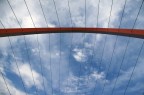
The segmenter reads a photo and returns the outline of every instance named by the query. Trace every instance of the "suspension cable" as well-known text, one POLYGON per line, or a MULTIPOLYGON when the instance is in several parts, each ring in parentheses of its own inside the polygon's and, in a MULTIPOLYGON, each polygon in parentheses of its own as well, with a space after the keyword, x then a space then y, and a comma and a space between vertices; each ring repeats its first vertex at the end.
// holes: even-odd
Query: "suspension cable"
MULTIPOLYGON (((43 83, 45 94, 46 95, 46 92, 44 82, 43 74, 42 67, 41 58, 40 51, 40 47, 39 43, 38 34, 37 35, 37 40, 36 40, 38 45, 39 57, 40 58, 41 70, 43 81, 43 83)), ((36 26, 34 22, 31 14, 27 4, 26 0, 24 0, 24 2, 28 11, 29 14, 34 27, 36 28, 36 26)), ((33 79, 36 89, 36 94, 38 95, 38 92, 35 82, 33 75, 33 71, 32 74, 33 79)), ((40 5, 41 5, 41 4, 40 3, 40 5)), ((43 11, 43 10, 42 9, 42 11, 43 11)), ((30 66, 31 66, 31 65, 30 64, 30 66)), ((32 71, 32 70, 31 69, 31 71, 32 71)))
MULTIPOLYGON (((117 81, 118 80, 121 68, 124 61, 124 57, 125 59, 127 49, 130 42, 131 37, 129 37, 128 40, 124 54, 120 67, 117 77, 115 82, 114 87, 112 91, 112 95, 113 95, 113 94, 117 81)), ((131 33, 132 33, 135 26, 137 20, 142 7, 144 0, 143 0, 141 4, 140 8, 137 15, 132 28, 131 33)), ((130 79, 128 83, 125 91, 124 94, 125 95, 125 93, 126 91, 132 76, 133 72, 132 72, 130 79)), ((133 71, 134 71, 135 67, 134 67, 133 71)), ((142 46, 143 46, 143 45, 142 44, 142 46)), ((141 53, 141 50, 140 51, 141 53)))
MULTIPOLYGON (((84 21, 85 25, 85 30, 86 28, 86 0, 85 1, 85 23, 84 21)), ((84 44, 85 36, 85 32, 82 36, 83 39, 82 44, 83 49, 84 49, 84 44)), ((82 70, 82 65, 80 64, 79 77, 80 79, 81 68, 82 70)), ((79 87, 79 82, 80 80, 78 78, 78 86, 76 87, 79 87)), ((76 94, 78 95, 78 88, 76 94)), ((82 50, 82 54, 84 51, 84 50, 82 50)))
MULTIPOLYGON (((124 5, 123 12, 122 10, 122 15, 120 21, 119 28, 119 30, 123 19, 124 14, 127 1, 128 0, 125 0, 124 5)), ((112 88, 112 93, 110 94, 114 95, 113 94, 115 87, 118 77, 117 77, 115 82, 114 85, 113 90, 112 88)), ((118 36, 117 34, 116 40, 115 44, 117 42, 118 36)), ((120 65, 120 69, 122 66, 122 62, 120 65)), ((118 30, 118 32, 119 32, 119 31, 118 30)), ((113 53, 113 55, 114 55, 114 54, 113 53)), ((120 71, 119 70, 119 72, 120 72, 120 71)), ((119 74, 118 73, 118 75, 119 75, 119 74)))
MULTIPOLYGON (((91 61, 90 64, 92 64, 92 61, 95 55, 94 51, 95 49, 96 41, 97 37, 95 36, 94 42, 92 50, 92 54, 93 53, 91 57, 91 61)), ((96 27, 98 27, 98 20, 99 12, 99 8, 100 0, 99 0, 98 5, 98 10, 97 15, 98 13, 97 18, 97 22, 96 27)), ((88 76, 88 77, 87 86, 90 80, 90 76, 88 76)), ((90 74, 90 69, 89 72, 90 74)), ((85 93, 86 95, 86 92, 85 93)))
MULTIPOLYGON (((60 95, 60 87, 61 89, 60 84, 60 80, 61 82, 60 78, 60 74, 61 70, 60 69, 61 57, 61 32, 60 34, 60 52, 59 65, 59 95, 60 95)), ((57 18, 60 29, 61 27, 61 26, 59 18, 57 9, 56 5, 55 0, 53 0, 54 6, 56 13, 57 18)), ((51 94, 53 95, 53 93, 51 94)))
POLYGON ((0 72, 5 84, 8 91, 9 95, 12 95, 8 87, 8 85, 4 76, 0 68, 0 72))
MULTIPOLYGON (((73 40, 73 32, 71 38, 70 44, 71 42, 69 52, 69 58, 68 61, 69 59, 68 64, 68 77, 70 74, 70 55, 72 50, 73 40)), ((70 14, 71 24, 71 28, 73 28, 73 24, 71 11, 70 4, 69 0, 67 0, 69 13, 70 14)), ((67 87, 69 85, 69 81, 67 79, 67 87)), ((68 93, 68 91, 65 92, 68 93)))
MULTIPOLYGON (((114 54, 114 52, 116 48, 116 44, 118 39, 118 35, 116 35, 116 39, 114 43, 114 47, 112 52, 112 56, 111 57, 110 62, 106 76, 106 78, 108 77, 108 73, 110 69, 111 63, 112 65, 112 61, 114 54)), ((126 1, 126 0, 125 1, 124 8, 123 9, 122 16, 120 21, 119 30, 121 25, 122 20, 125 7, 126 1)), ((104 92, 106 84, 106 80, 104 82, 103 90, 102 91, 102 95, 104 92)), ((119 32, 119 31, 118 30, 118 32, 119 32)))
MULTIPOLYGON (((125 95, 128 88, 130 82, 132 78, 135 68, 136 67, 141 53, 144 43, 144 42, 143 40, 142 45, 139 52, 136 62, 133 69, 130 77, 127 85, 126 86, 126 90, 125 88, 124 95, 125 95)), ((138 18, 143 5, 144 1, 144 0, 143 0, 141 4, 140 8, 136 17, 132 30, 134 29, 136 22, 138 18)), ((131 32, 132 32, 132 31, 131 30, 131 32)))
MULTIPOLYGON (((46 18, 43 7, 41 1, 42 0, 39 0, 40 5, 44 18, 45 22, 47 26, 48 28, 49 26, 47 22, 46 18)), ((44 84, 44 76, 43 79, 43 83, 44 87, 45 95, 47 95, 46 90, 46 88, 44 84)), ((40 46, 39 41, 37 38, 38 47, 39 45, 39 49, 40 51, 40 46)), ((39 50, 40 62, 41 64, 41 55, 39 50)), ((42 69, 42 64, 41 67, 42 77, 44 75, 42 71, 43 67, 42 69)), ((49 35, 50 37, 50 34, 49 35)))
MULTIPOLYGON (((104 54, 105 46, 106 45, 106 40, 107 40, 107 34, 104 41, 104 45, 102 50, 102 55, 100 60, 100 63, 99 63, 98 73, 100 71, 100 68, 102 63, 102 59, 104 54)), ((112 0, 112 3, 111 3, 110 16, 109 16, 109 20, 108 20, 108 27, 109 27, 110 19, 111 18, 112 7, 113 7, 113 0, 112 0)), ((94 88, 93 95, 95 94, 96 84, 94 88)), ((97 81, 98 79, 97 78, 95 84, 97 83, 97 81)), ((99 1, 100 2, 100 0, 99 1)), ((99 7, 99 6, 98 6, 99 7)), ((99 9, 99 8, 98 9, 99 9)), ((98 11, 99 12, 99 11, 98 11)), ((97 18, 98 19, 98 18, 97 18)), ((103 91, 102 92, 103 92, 103 91)))
MULTIPOLYGON (((7 37, 9 42, 12 53, 14 58, 15 62, 18 72, 19 75, 21 79, 22 85, 24 89, 26 95, 27 95, 26 89, 24 83, 24 82, 21 75, 19 68, 18 63, 16 59, 14 49, 13 51, 12 43, 9 36, 7 37)), ((0 22, 4 29, 6 29, 4 25, 0 19, 0 22)), ((6 31, 7 33, 7 30, 6 31)))

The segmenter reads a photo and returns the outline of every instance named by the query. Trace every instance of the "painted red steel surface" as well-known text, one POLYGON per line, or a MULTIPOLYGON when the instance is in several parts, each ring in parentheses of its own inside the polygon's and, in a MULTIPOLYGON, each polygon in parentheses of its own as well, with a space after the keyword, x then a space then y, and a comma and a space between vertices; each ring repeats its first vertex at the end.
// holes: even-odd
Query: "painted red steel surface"
POLYGON ((117 35, 130 36, 140 38, 144 38, 144 30, 136 29, 126 29, 110 28, 12 28, 8 29, 0 29, 0 37, 11 36, 24 35, 35 34, 50 33, 69 33, 67 32, 76 33, 95 33, 108 34, 117 35))

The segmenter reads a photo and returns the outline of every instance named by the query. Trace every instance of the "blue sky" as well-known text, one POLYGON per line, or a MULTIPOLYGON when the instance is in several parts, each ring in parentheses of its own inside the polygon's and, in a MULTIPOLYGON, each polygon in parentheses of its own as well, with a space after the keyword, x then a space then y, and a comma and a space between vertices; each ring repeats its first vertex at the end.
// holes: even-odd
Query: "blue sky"
MULTIPOLYGON (((8 37, 0 37, 0 68, 1 72, 0 77, 0 95, 9 95, 9 91, 11 95, 81 95, 143 95, 144 91, 144 70, 143 72, 144 64, 144 54, 143 39, 112 35, 103 34, 81 33, 57 33, 53 34, 44 34, 32 35, 8 37)), ((127 0, 124 12, 122 21, 120 26, 120 21, 123 11, 125 0, 114 0, 110 18, 110 13, 112 1, 110 0, 100 0, 99 7, 99 16, 98 13, 98 4, 99 0, 86 0, 87 4, 86 11, 86 27, 95 27, 126 28, 144 29, 144 4, 140 11, 139 16, 138 13, 139 9, 143 0, 127 0), (138 15, 136 23, 134 23, 137 16, 138 15), (98 14, 98 20, 96 19, 98 14)), ((42 6, 46 20, 46 22, 44 18, 40 5, 39 0, 26 0, 28 7, 36 27, 47 27, 48 23, 48 27, 85 27, 85 0, 69 0, 70 10, 69 9, 67 0, 55 0, 56 7, 60 23, 60 26, 58 20, 55 9, 53 0, 41 0, 42 6), (72 16, 72 22, 70 21, 72 16)), ((23 28, 30 27, 34 27, 32 21, 25 4, 23 0, 9 0, 10 3, 17 17, 20 24, 23 28)), ((7 1, 8 0, 0 0, 0 20, 3 24, 0 24, 0 28, 18 28, 20 27, 7 1)))

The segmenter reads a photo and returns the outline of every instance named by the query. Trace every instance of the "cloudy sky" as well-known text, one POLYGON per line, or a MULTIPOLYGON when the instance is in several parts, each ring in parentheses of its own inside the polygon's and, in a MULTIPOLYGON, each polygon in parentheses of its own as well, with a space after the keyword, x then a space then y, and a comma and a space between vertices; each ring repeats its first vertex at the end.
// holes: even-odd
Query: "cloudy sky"
MULTIPOLYGON (((143 95, 144 91, 144 52, 143 39, 135 38, 113 35, 99 34, 85 33, 52 33, 50 34, 44 34, 20 36, 6 37, 1 37, 0 40, 0 95, 143 95)), ((100 27, 138 29, 144 29, 144 0, 83 0, 0 0, 0 28, 24 28, 47 27, 100 27)))

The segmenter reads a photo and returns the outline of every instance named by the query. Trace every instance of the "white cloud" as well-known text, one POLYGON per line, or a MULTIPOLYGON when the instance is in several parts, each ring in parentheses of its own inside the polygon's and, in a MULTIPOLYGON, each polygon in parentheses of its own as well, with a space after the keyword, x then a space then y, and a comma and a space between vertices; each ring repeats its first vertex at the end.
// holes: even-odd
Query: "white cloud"
POLYGON ((85 43, 84 43, 86 48, 92 48, 93 46, 93 44, 87 42, 85 43))
POLYGON ((92 77, 98 80, 100 79, 104 79, 105 77, 105 76, 104 72, 97 73, 99 72, 95 71, 91 74, 92 77))
POLYGON ((52 27, 57 27, 53 24, 48 24, 48 26, 54 28, 52 27))
POLYGON ((102 72, 98 73, 97 71, 93 71, 91 74, 80 77, 76 76, 71 73, 68 78, 64 81, 62 87, 61 86, 61 91, 65 93, 70 93, 68 94, 73 93, 81 92, 81 93, 86 91, 90 91, 89 90, 94 88, 97 80, 97 84, 105 83, 103 82, 108 80, 105 79, 105 75, 104 72, 102 72), (78 85, 79 82, 79 87, 78 85), (79 89, 82 88, 84 89, 79 89))
MULTIPOLYGON (((101 0, 100 3, 97 2, 100 0, 88 0, 87 3, 87 27, 97 27, 97 20, 98 4, 99 4, 99 16, 98 20, 99 25, 98 27, 108 27, 108 18, 109 20, 111 6, 112 0, 106 1, 108 0, 101 0)), ((76 27, 84 27, 85 21, 85 13, 84 15, 85 7, 85 2, 82 0, 77 0, 79 1, 73 0, 69 0, 72 17, 73 22, 76 27)), ((15 2, 13 2, 10 0, 10 2, 23 28, 24 27, 33 27, 33 25, 27 9, 23 0, 15 0, 15 2)), ((46 23, 45 22, 43 14, 38 0, 33 1, 31 0, 26 0, 27 4, 29 8, 33 19, 35 24, 36 24, 36 27, 47 27, 46 23)), ((61 26, 67 27, 71 26, 70 16, 69 12, 69 8, 67 2, 67 0, 59 1, 60 0, 55 0, 59 18, 60 20, 61 26)), ((58 23, 56 13, 54 6, 53 1, 49 0, 48 1, 44 0, 41 0, 44 11, 46 18, 49 27, 53 27, 58 26, 58 23)), ((6 27, 19 27, 15 18, 11 10, 6 2, 7 1, 3 1, 1 5, 1 9, 0 11, 5 14, 0 16, 2 17, 0 17, 6 27)), ((110 27, 118 27, 119 23, 119 19, 121 15, 120 15, 123 10, 123 5, 124 7, 125 0, 116 1, 114 0, 113 3, 113 8, 111 14, 110 23, 110 27)), ((128 0, 127 2, 126 13, 127 13, 132 10, 132 7, 136 6, 134 5, 136 4, 131 1, 133 0, 128 0)), ((134 11, 130 13, 132 13, 136 14, 136 12, 134 11)), ((132 19, 136 18, 135 17, 135 14, 134 16, 132 19)), ((136 3, 139 2, 141 1, 136 1, 136 3)), ((128 17, 124 18, 127 19, 127 18, 128 17)))
POLYGON ((96 41, 100 41, 103 37, 104 36, 100 34, 96 34, 96 41))
MULTIPOLYGON (((140 60, 142 61, 138 61, 137 66, 135 69, 135 70, 133 74, 132 79, 131 81, 135 81, 141 79, 142 79, 143 76, 142 75, 144 74, 143 70, 144 64, 143 65, 144 60, 140 60)), ((132 71, 134 67, 133 65, 132 67, 122 72, 119 73, 121 73, 119 77, 119 79, 117 83, 118 88, 119 87, 123 85, 123 83, 128 81, 130 77, 131 73, 132 75, 132 71)), ((136 85, 137 84, 143 82, 141 81, 137 81, 136 85)))
MULTIPOLYGON (((11 81, 5 77, 4 77, 6 81, 8 88, 9 89, 11 94, 14 95, 25 95, 25 92, 21 91, 22 90, 17 89, 11 81)), ((2 77, 2 75, 0 75, 0 94, 3 95, 9 95, 8 91, 6 87, 6 85, 2 77)))
POLYGON ((9 47, 9 43, 7 38, 5 37, 4 37, 0 38, 0 41, 1 39, 0 47, 3 51, 9 47))
MULTIPOLYGON (((76 27, 84 26, 85 22, 85 17, 84 13, 85 9, 85 5, 83 0, 75 1, 77 0, 70 0, 70 6, 72 17, 73 23, 74 23, 76 27)), ((10 2, 16 14, 16 15, 21 23, 22 27, 34 27, 25 5, 24 1, 16 0, 13 2, 10 0, 10 2)), ((43 14, 39 3, 38 0, 34 1, 28 0, 26 0, 28 6, 35 24, 36 24, 36 27, 47 27, 46 23, 45 22, 43 14)), ((70 19, 69 11, 67 3, 67 0, 62 0, 64 1, 55 0, 58 13, 60 20, 61 25, 64 26, 71 26, 70 19), (66 18, 68 19, 65 19, 66 18)), ((51 28, 59 24, 58 23, 55 10, 54 8, 53 1, 49 1, 41 0, 44 10, 48 24, 51 28), (55 21, 58 24, 54 24, 55 21)), ((97 6, 99 0, 90 0, 88 1, 87 2, 87 26, 96 27, 97 19, 97 6)), ((103 0, 100 3, 99 23, 100 27, 107 27, 109 16, 110 15, 111 1, 103 0)), ((6 14, 3 16, 1 16, 1 18, 7 27, 19 27, 13 14, 8 6, 9 5, 5 2, 3 2, 2 8, 4 4, 5 6, 6 4, 5 9, 3 8, 0 10, 6 14), (4 10, 7 9, 7 12, 4 10), (8 22, 10 21, 11 23, 8 22)), ((114 26, 114 21, 119 18, 119 13, 122 11, 123 7, 124 0, 120 0, 122 1, 114 1, 114 6, 112 11, 111 20, 111 26, 114 26)))
MULTIPOLYGON (((32 24, 32 20, 33 18, 34 23, 36 26, 37 27, 47 27, 46 23, 43 16, 39 3, 37 0, 36 1, 26 0, 26 2, 30 11, 32 18, 31 20, 31 18, 29 14, 25 4, 24 1, 25 0, 15 0, 15 2, 13 2, 10 0, 9 0, 12 7, 20 23, 23 28, 34 27, 33 22, 32 24)), ((18 28, 21 26, 19 26, 15 17, 7 2, 8 1, 3 1, 1 5, 2 9, 0 11, 4 13, 5 14, 0 16, 0 21, 1 19, 5 27, 10 28, 14 28, 14 27, 18 28), (10 22, 12 23, 9 23, 10 22)), ((48 26, 51 27, 55 27, 55 25, 51 23, 48 22, 48 26)))
POLYGON ((76 48, 72 51, 74 51, 73 57, 79 62, 85 62, 87 60, 87 56, 84 54, 84 50, 82 49, 78 49, 76 48))
MULTIPOLYGON (((42 77, 39 73, 32 69, 32 72, 31 71, 30 65, 26 63, 24 64, 18 64, 19 66, 20 73, 24 82, 25 85, 27 85, 25 86, 29 88, 35 86, 38 88, 41 89, 43 88, 42 83, 42 77), (35 79, 34 80, 34 81, 33 82, 33 78, 35 79), (34 82, 35 81, 35 84, 34 86, 34 82), (32 74, 33 74, 33 76, 32 78, 32 74)), ((12 67, 12 71, 14 72, 19 76, 20 76, 17 70, 16 69, 16 68, 13 64, 12 67)))

